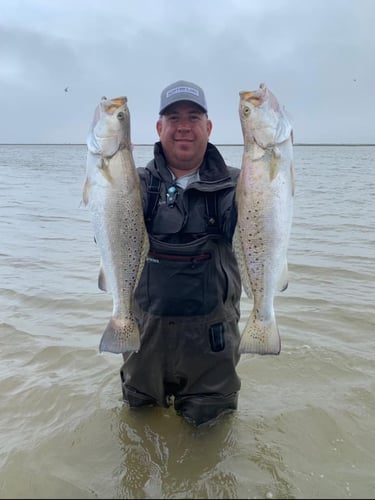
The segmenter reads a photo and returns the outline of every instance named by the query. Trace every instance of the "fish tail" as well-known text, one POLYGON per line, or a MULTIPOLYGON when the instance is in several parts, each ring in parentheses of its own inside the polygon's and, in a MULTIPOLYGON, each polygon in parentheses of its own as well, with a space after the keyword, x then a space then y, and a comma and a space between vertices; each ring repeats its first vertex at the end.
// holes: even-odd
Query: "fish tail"
POLYGON ((251 353, 264 355, 271 354, 276 355, 280 353, 281 347, 281 341, 277 325, 275 319, 265 322, 258 319, 257 320, 252 314, 248 320, 241 338, 239 349, 240 354, 251 353))
POLYGON ((99 351, 102 352, 104 351, 119 354, 130 351, 138 351, 140 347, 140 336, 137 323, 132 315, 124 318, 118 318, 112 317, 103 333, 99 346, 99 351))

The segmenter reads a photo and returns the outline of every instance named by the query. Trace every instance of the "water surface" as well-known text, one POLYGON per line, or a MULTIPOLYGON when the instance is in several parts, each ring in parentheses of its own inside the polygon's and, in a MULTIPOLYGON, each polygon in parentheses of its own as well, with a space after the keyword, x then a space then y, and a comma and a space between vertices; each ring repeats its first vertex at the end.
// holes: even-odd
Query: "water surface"
MULTIPOLYGON (((295 146, 296 192, 293 226, 289 250, 290 287, 276 298, 276 312, 282 339, 282 353, 275 357, 243 355, 238 370, 242 380, 238 412, 218 419, 212 427, 193 428, 175 414, 173 409, 130 411, 122 404, 119 371, 122 362, 118 355, 97 352, 99 341, 112 309, 111 297, 97 290, 98 256, 87 211, 80 203, 86 157, 86 146, 0 145, 0 291, 0 498, 271 498, 375 498, 375 438, 374 235, 375 207, 374 146, 295 146)), ((230 165, 241 167, 241 146, 218 146, 230 165)), ((152 146, 135 146, 136 165, 143 166, 152 156, 152 146)), ((251 307, 249 300, 243 295, 241 327, 251 307)))

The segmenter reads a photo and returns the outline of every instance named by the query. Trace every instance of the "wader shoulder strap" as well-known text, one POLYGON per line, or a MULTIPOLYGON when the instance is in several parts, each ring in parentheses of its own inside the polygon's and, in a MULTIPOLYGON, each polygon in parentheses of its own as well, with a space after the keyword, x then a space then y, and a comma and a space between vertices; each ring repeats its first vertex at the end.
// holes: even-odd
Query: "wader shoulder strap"
MULTIPOLYGON (((150 232, 154 214, 158 205, 161 183, 160 179, 150 174, 150 179, 147 188, 147 195, 148 199, 147 204, 147 208, 145 216, 145 220, 147 228, 150 232)), ((217 196, 216 192, 205 193, 207 222, 208 220, 207 231, 210 234, 219 232, 219 224, 217 200, 217 196)))
POLYGON ((150 179, 147 188, 147 210, 145 216, 145 221, 148 229, 150 231, 154 213, 156 209, 158 203, 161 183, 160 179, 150 174, 150 179))
POLYGON ((219 223, 217 197, 217 192, 210 192, 206 194, 206 211, 208 218, 207 232, 210 234, 219 232, 219 223))

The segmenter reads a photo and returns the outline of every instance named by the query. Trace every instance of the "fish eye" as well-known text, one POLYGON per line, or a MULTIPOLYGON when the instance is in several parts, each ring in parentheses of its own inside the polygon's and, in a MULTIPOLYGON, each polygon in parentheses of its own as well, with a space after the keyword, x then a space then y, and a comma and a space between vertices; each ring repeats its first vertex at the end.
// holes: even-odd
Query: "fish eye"
POLYGON ((249 107, 247 106, 246 105, 243 109, 243 112, 245 116, 248 116, 249 115, 251 111, 249 107))
POLYGON ((123 120, 125 116, 123 112, 121 110, 117 115, 118 120, 123 120))

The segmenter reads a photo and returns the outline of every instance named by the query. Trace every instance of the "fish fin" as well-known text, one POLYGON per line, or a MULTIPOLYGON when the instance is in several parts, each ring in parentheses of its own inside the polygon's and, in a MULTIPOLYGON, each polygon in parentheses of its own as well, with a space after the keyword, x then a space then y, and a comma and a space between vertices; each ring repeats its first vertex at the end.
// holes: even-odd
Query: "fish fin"
POLYGON ((289 121, 283 112, 281 110, 280 120, 279 118, 278 124, 276 129, 275 138, 274 140, 275 144, 280 144, 291 138, 292 131, 292 127, 289 121))
POLYGON ((270 178, 271 183, 278 174, 279 172, 279 163, 280 153, 278 149, 279 148, 274 148, 272 152, 272 155, 270 163, 270 172, 269 170, 270 178))
POLYGON ((285 291, 288 287, 288 264, 286 259, 282 270, 279 277, 277 286, 279 291, 281 292, 285 291))
POLYGON ((108 291, 107 283, 104 268, 101 260, 100 265, 98 277, 98 288, 103 291, 106 292, 108 291))
POLYGON ((105 160, 107 159, 102 158, 101 160, 100 167, 100 171, 105 179, 111 184, 113 183, 113 178, 110 171, 108 161, 105 160))
POLYGON ((90 188, 91 186, 90 181, 88 177, 86 177, 84 183, 83 189, 82 200, 84 206, 87 206, 89 199, 90 188))
POLYGON ((263 146, 261 140, 261 135, 258 131, 254 131, 254 141, 256 141, 252 144, 248 144, 244 146, 245 150, 246 151, 251 150, 251 156, 252 160, 258 160, 264 157, 267 153, 267 151, 266 146, 263 146))
POLYGON ((95 155, 97 155, 102 153, 102 147, 101 143, 97 139, 94 133, 95 126, 96 126, 100 119, 100 103, 95 109, 94 115, 93 118, 87 137, 86 141, 87 147, 89 152, 95 155))
POLYGON ((248 298, 251 299, 253 296, 250 281, 248 274, 247 267, 243 254, 240 236, 238 226, 236 226, 233 237, 233 244, 232 242, 233 249, 239 269, 240 273, 242 286, 248 298))
POLYGON ((291 191, 292 197, 294 197, 295 191, 295 173, 294 166, 293 162, 291 162, 290 167, 290 173, 291 191))
POLYGON ((134 289, 136 288, 139 282, 143 269, 149 250, 149 242, 148 233, 146 227, 144 229, 143 240, 143 244, 141 248, 141 253, 138 271, 135 282, 134 289))
POLYGON ((241 338, 239 349, 240 354, 251 353, 265 355, 279 355, 281 348, 281 341, 277 325, 275 319, 267 322, 261 321, 255 318, 253 313, 248 320, 241 338))
POLYGON ((110 352, 116 354, 132 351, 138 351, 140 348, 140 335, 137 323, 133 316, 128 316, 123 319, 112 317, 103 333, 99 346, 99 352, 110 352))

